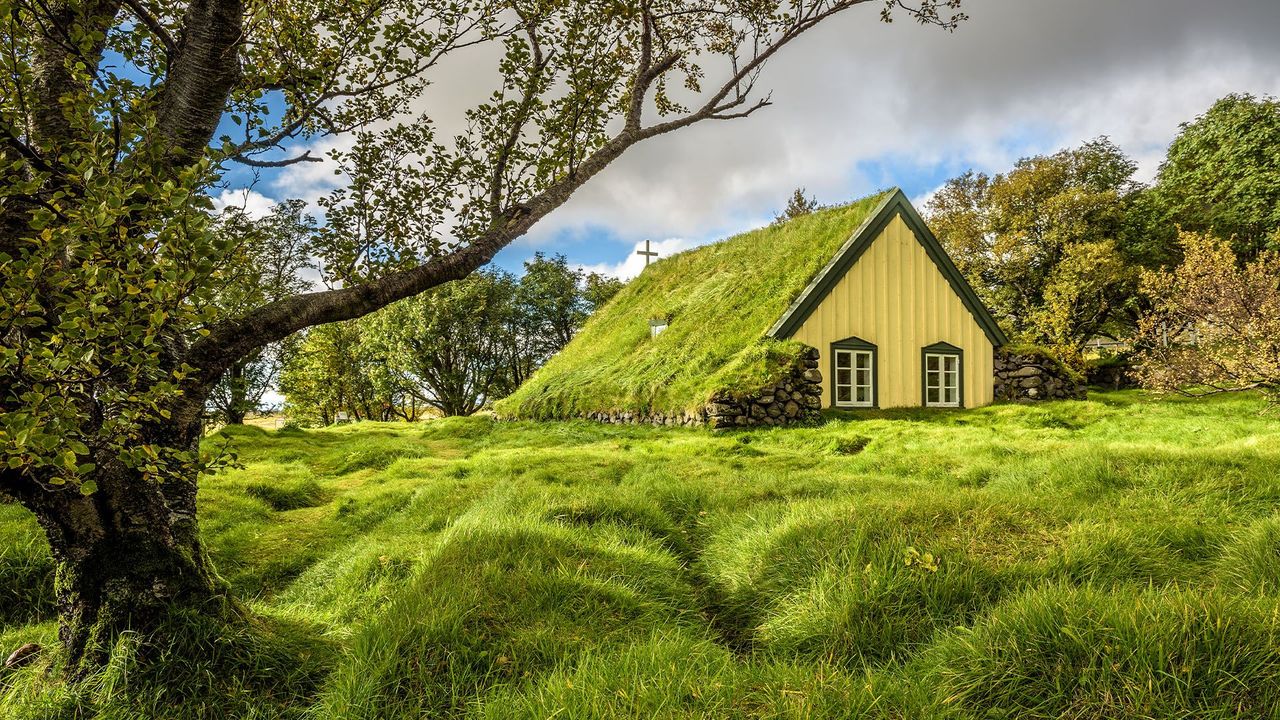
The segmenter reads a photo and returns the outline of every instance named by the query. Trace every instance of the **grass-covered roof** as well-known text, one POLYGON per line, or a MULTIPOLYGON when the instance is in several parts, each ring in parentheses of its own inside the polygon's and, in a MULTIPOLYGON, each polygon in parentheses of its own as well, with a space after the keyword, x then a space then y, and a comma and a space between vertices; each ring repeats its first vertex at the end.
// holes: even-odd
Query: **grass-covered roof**
POLYGON ((588 412, 622 410, 675 412, 698 408, 718 393, 748 394, 778 379, 792 364, 802 348, 798 343, 765 338, 768 331, 810 281, 876 208, 885 195, 881 193, 840 207, 830 208, 662 259, 651 265, 587 322, 571 343, 510 397, 498 403, 498 413, 517 417, 548 418, 577 416, 588 412), (656 337, 650 337, 650 319, 667 319, 669 327, 656 337))

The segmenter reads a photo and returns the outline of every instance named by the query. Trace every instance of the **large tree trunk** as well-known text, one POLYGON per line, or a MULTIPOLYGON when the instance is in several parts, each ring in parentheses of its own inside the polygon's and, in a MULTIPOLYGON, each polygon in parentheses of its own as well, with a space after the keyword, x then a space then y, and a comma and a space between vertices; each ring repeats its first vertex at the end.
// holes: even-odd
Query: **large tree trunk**
MULTIPOLYGON (((60 637, 72 676, 83 676, 100 667, 116 641, 124 631, 139 633, 144 642, 159 641, 174 608, 184 608, 212 617, 239 611, 215 574, 200 541, 196 513, 196 476, 154 481, 113 459, 103 462, 84 480, 91 480, 97 488, 87 496, 72 488, 62 492, 41 492, 20 499, 35 514, 48 539, 56 565, 56 598, 60 622, 60 637)), ((176 446, 194 446, 191 441, 176 446)))

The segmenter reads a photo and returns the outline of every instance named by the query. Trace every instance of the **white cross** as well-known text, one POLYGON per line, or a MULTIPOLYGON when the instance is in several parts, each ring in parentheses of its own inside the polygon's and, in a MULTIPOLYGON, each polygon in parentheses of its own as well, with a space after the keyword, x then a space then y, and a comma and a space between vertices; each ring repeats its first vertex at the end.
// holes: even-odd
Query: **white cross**
POLYGON ((649 263, 651 258, 657 257, 659 253, 650 250, 650 241, 646 239, 645 244, 645 249, 642 251, 637 250, 636 254, 645 256, 645 262, 646 268, 649 263))

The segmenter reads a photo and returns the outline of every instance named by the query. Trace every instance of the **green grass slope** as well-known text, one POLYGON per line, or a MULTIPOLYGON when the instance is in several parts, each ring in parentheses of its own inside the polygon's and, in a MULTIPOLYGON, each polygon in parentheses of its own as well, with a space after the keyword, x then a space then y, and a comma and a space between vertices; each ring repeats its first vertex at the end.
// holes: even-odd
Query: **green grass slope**
MULTIPOLYGON (((718 433, 694 429, 453 419, 413 426, 360 424, 319 431, 231 430, 245 466, 203 480, 203 534, 219 570, 260 619, 248 628, 218 628, 179 618, 174 644, 141 665, 130 641, 120 644, 109 670, 76 686, 62 684, 49 657, 27 668, 0 671, 0 718, 12 719, 293 718, 301 720, 773 718, 1058 718, 1280 718, 1280 428, 1255 396, 1192 402, 1123 392, 1040 406, 999 405, 968 411, 895 410, 833 419, 822 427, 718 433)), ((34 522, 17 506, 0 504, 0 654, 26 642, 56 643, 50 562, 34 522)))
POLYGON ((503 416, 540 419, 579 417, 589 412, 618 410, 676 412, 700 408, 716 393, 749 394, 778 379, 796 360, 801 346, 763 337, 796 297, 883 199, 883 193, 840 207, 825 210, 665 258, 649 267, 588 321, 572 342, 510 397, 496 404, 503 416), (655 318, 668 318, 669 328, 654 339, 650 337, 649 320, 655 318))

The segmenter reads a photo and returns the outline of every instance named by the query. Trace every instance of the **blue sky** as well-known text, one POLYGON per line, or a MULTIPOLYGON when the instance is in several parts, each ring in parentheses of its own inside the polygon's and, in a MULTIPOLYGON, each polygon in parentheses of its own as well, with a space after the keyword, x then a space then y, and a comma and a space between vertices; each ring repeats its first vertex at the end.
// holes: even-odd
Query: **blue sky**
MULTIPOLYGON (((1152 178, 1180 123, 1189 121, 1227 92, 1280 95, 1280 3, 1273 0, 1225 0, 1211 4, 1189 0, 1075 0, 1069 3, 1028 0, 964 0, 971 19, 952 35, 908 23, 880 24, 873 5, 852 10, 801 39, 773 61, 760 85, 773 91, 775 105, 746 120, 689 129, 639 145, 579 191, 572 200, 499 255, 496 264, 513 271, 535 252, 561 253, 589 269, 630 277, 644 266, 633 250, 648 239, 665 255, 769 222, 795 187, 803 186, 822 203, 840 203, 889 186, 900 186, 912 199, 924 199, 948 178, 970 169, 1000 173, 1022 156, 1053 151, 1107 134, 1139 164, 1139 180, 1152 178)), ((227 174, 224 201, 259 208, 293 196, 313 202, 335 182, 330 164, 310 164, 256 174, 242 167, 227 174)), ((441 131, 450 132, 483 81, 461 67, 442 76, 430 106, 441 131)), ((312 151, 321 157, 345 139, 314 141, 312 151)))

